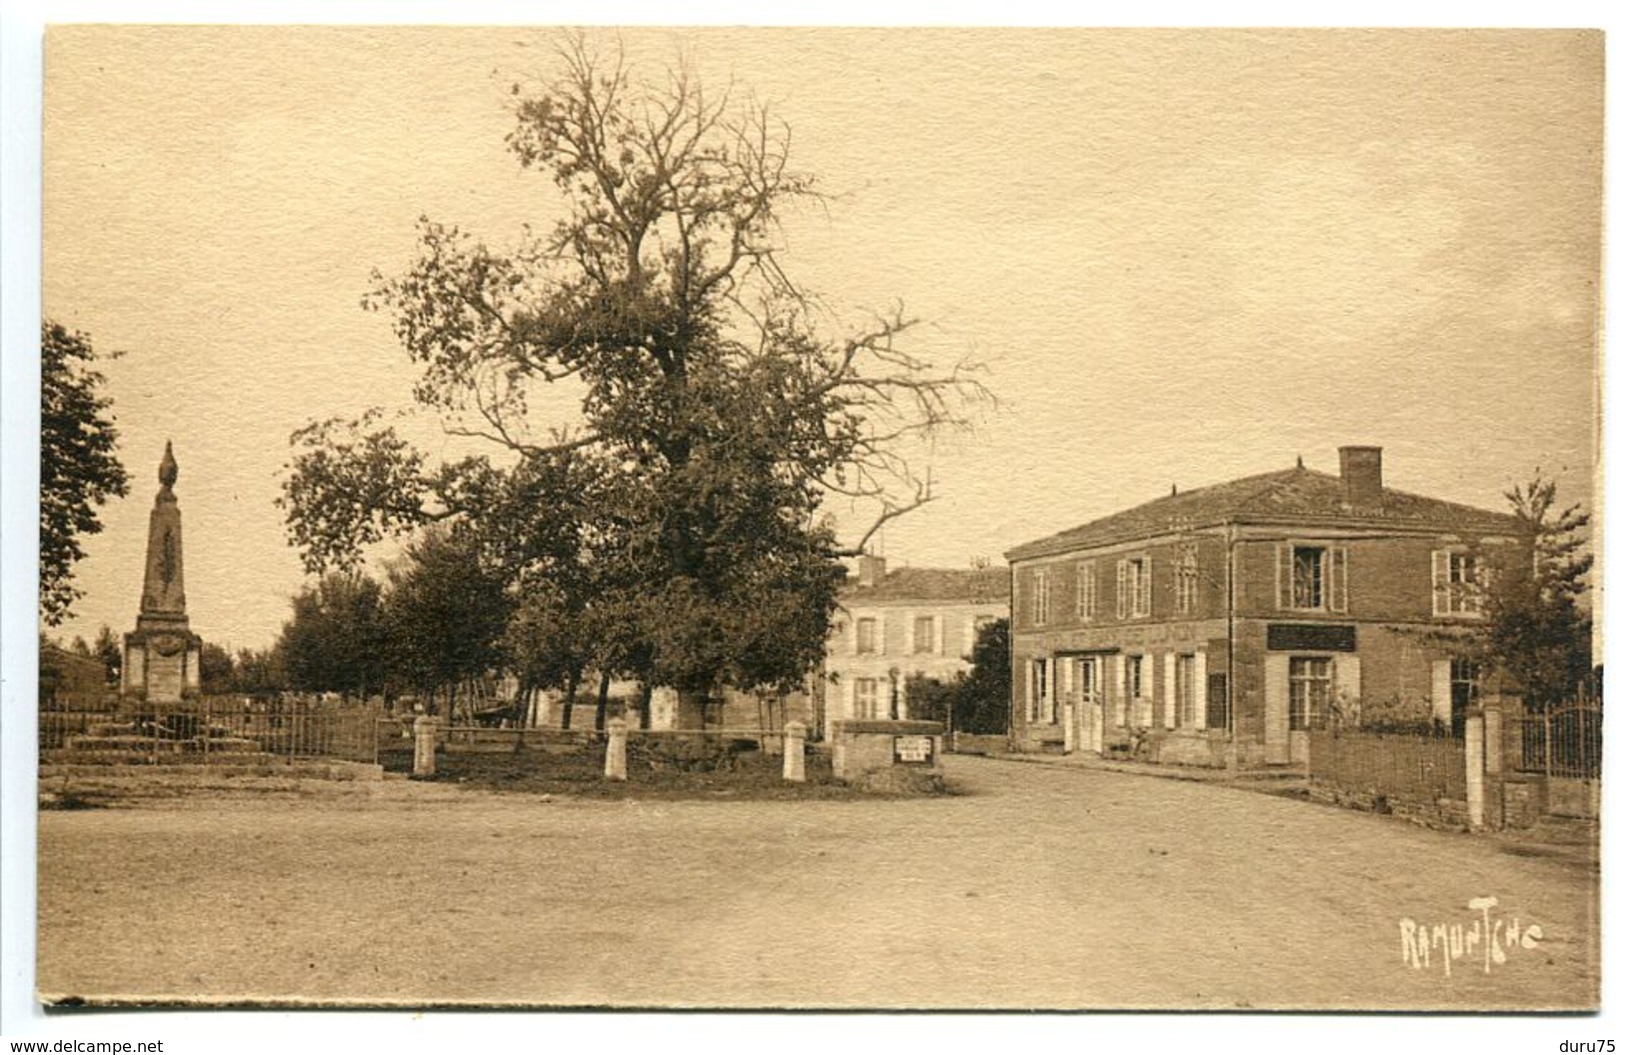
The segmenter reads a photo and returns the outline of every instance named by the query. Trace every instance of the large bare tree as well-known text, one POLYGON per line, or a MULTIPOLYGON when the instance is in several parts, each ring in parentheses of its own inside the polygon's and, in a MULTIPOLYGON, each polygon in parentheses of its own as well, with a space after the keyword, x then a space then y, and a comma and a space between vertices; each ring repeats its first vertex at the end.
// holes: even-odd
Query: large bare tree
POLYGON ((356 422, 322 421, 296 433, 285 497, 290 533, 312 570, 352 564, 365 544, 442 519, 483 537, 493 560, 507 560, 514 582, 588 583, 593 596, 556 602, 579 610, 594 602, 617 614, 598 667, 677 687, 692 702, 722 682, 743 686, 793 683, 819 660, 841 573, 837 558, 859 552, 882 524, 932 499, 927 479, 907 458, 916 441, 966 421, 986 391, 968 361, 940 370, 908 346, 915 322, 899 308, 849 332, 780 266, 781 223, 791 208, 822 203, 813 179, 790 164, 790 130, 756 103, 707 94, 682 65, 653 85, 636 80, 619 55, 602 60, 578 40, 559 53, 562 75, 537 89, 514 86, 515 127, 507 142, 523 167, 548 176, 559 192, 560 216, 545 233, 530 231, 503 253, 451 226, 422 219, 418 260, 402 275, 378 278, 368 304, 393 315, 397 334, 419 374, 414 397, 454 434, 488 443, 492 454, 434 467, 374 414, 356 422), (832 498, 855 503, 869 519, 842 540, 825 508, 832 498))

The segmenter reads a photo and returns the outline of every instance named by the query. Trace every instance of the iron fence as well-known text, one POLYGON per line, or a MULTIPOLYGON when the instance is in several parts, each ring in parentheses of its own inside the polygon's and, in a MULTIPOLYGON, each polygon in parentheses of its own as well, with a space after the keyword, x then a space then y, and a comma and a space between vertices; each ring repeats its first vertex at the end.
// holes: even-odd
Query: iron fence
POLYGON ((39 746, 42 761, 126 762, 262 763, 322 758, 377 763, 380 742, 399 735, 399 724, 375 707, 309 699, 268 699, 211 697, 163 704, 131 702, 116 713, 43 709, 39 715, 39 746))
POLYGON ((1521 772, 1562 778, 1595 779, 1600 776, 1602 749, 1602 712, 1599 706, 1589 700, 1543 712, 1522 714, 1511 720, 1519 728, 1511 740, 1514 767, 1521 772))

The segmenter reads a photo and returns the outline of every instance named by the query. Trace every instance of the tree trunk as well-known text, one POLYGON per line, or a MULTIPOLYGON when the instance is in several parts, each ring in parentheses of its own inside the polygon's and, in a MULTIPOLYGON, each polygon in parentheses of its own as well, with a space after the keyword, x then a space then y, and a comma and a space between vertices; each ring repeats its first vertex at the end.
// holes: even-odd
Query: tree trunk
POLYGON ((561 719, 561 728, 568 731, 571 727, 573 711, 579 683, 579 674, 572 671, 567 677, 561 719))
POLYGON ((704 728, 708 693, 689 690, 680 690, 678 694, 678 702, 675 728, 687 730, 698 730, 704 728))
POLYGON ((652 726, 652 719, 651 715, 653 686, 651 682, 646 681, 641 685, 640 696, 640 712, 639 725, 642 730, 649 730, 652 726))
POLYGON ((606 672, 600 674, 600 680, 595 715, 595 730, 602 732, 606 726, 610 681, 610 675, 606 672))

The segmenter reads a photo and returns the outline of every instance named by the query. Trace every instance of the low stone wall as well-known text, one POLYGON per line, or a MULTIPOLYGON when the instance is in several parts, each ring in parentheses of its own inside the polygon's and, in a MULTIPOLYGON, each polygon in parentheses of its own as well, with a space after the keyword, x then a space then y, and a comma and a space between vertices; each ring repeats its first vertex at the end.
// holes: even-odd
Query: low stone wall
POLYGON ((1425 824, 1450 828, 1465 827, 1468 822, 1465 748, 1460 740, 1413 736, 1349 732, 1311 731, 1308 772, 1311 798, 1376 812, 1404 816, 1425 824))
POLYGON ((921 721, 855 720, 839 720, 831 723, 832 763, 835 777, 844 781, 861 782, 873 774, 898 770, 934 773, 940 770, 945 728, 941 723, 921 721))
POLYGON ((966 754, 987 755, 1007 753, 1010 749, 1010 738, 1005 735, 989 735, 961 733, 956 732, 952 739, 954 753, 966 754))

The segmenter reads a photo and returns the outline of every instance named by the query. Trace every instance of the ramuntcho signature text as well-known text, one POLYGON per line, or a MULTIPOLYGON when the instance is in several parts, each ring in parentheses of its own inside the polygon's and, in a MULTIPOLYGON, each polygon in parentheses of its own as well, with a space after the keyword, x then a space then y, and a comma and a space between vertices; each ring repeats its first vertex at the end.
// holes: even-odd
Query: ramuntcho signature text
POLYGON ((1460 961, 1481 962, 1484 973, 1489 974, 1493 966, 1507 963, 1507 952, 1515 950, 1533 950, 1544 937, 1543 929, 1536 923, 1524 925, 1516 916, 1508 920, 1493 913, 1499 901, 1494 897, 1478 897, 1467 901, 1467 907, 1479 916, 1470 922, 1436 923, 1430 926, 1405 917, 1399 921, 1402 961, 1414 969, 1430 968, 1440 962, 1447 977, 1452 973, 1452 963, 1460 961))

